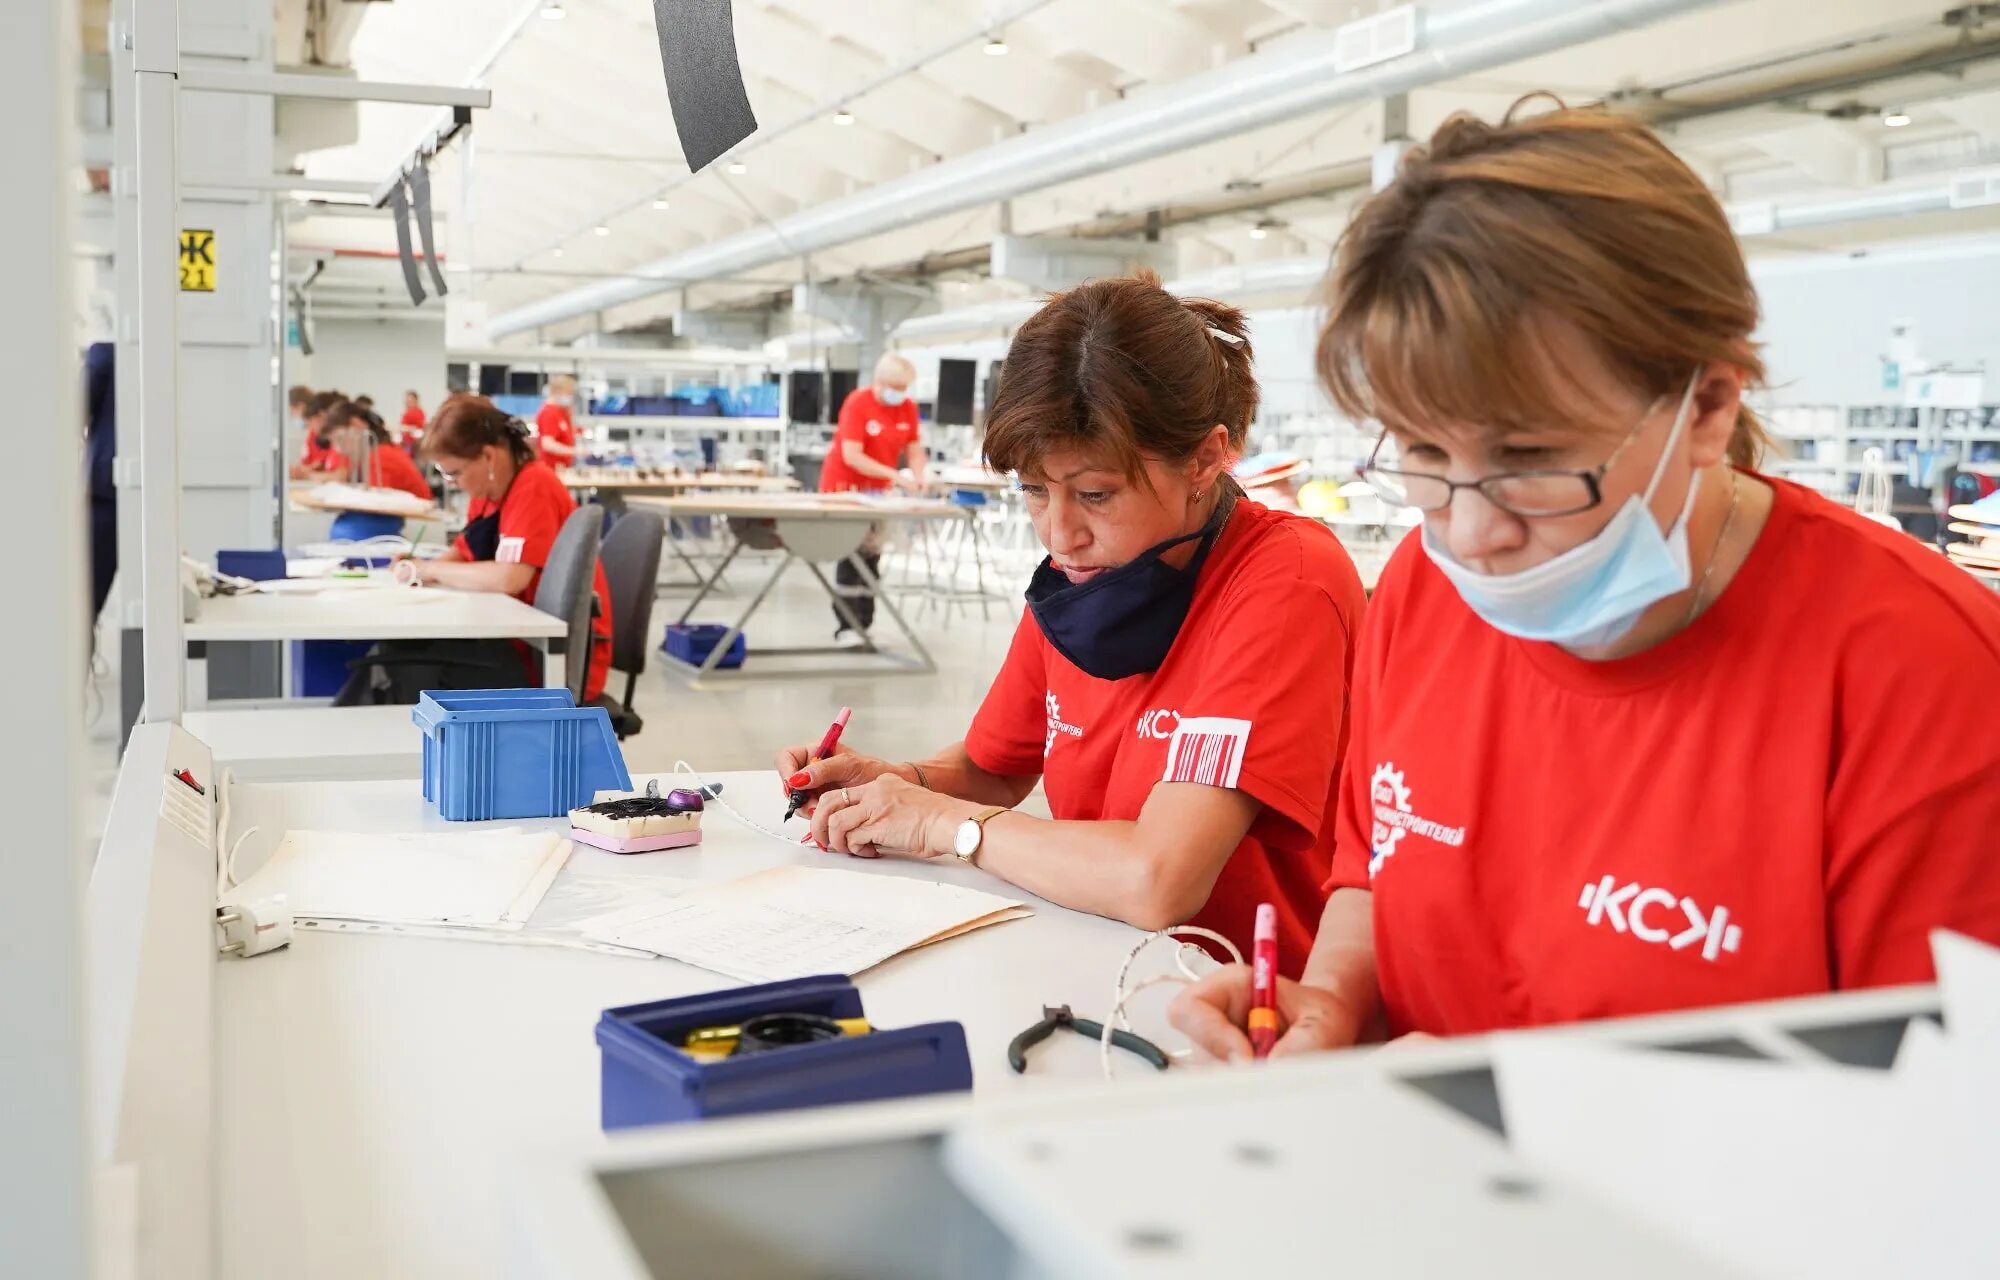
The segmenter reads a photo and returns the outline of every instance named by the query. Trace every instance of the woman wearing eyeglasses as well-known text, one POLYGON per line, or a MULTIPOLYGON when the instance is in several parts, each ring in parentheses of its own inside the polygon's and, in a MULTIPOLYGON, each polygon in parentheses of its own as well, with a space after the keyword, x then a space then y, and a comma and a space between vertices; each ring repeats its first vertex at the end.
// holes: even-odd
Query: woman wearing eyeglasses
MULTIPOLYGON (((1382 1032, 1452 1034, 1929 979, 1928 931, 1941 926, 2000 940, 2000 745, 1985 698, 2000 671, 2000 602, 1926 547, 1805 489, 1751 471, 1762 437, 1741 396, 1760 379, 1754 291, 1722 210, 1698 178, 1643 126, 1604 114, 1564 111, 1497 126, 1455 118, 1361 212, 1340 247, 1318 354, 1323 382, 1343 411, 1386 427, 1364 475, 1387 498, 1425 513, 1382 577, 1360 645, 1330 895, 1302 981, 1280 988, 1281 1052, 1340 1047, 1382 1032)), ((1248 975, 1231 968, 1182 994, 1175 1022, 1216 1056, 1247 1058, 1248 975)))

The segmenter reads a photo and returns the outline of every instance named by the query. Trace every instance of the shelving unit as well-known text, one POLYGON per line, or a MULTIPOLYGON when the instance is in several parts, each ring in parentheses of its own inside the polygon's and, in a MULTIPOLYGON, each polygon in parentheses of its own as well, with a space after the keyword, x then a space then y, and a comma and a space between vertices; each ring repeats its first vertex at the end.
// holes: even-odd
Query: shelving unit
MULTIPOLYGON (((1914 463, 1926 463, 1925 471, 1952 464, 1971 471, 1993 468, 2000 474, 2000 405, 1971 408, 1952 408, 1893 405, 1793 405, 1758 409, 1777 446, 1788 453, 1766 463, 1771 471, 1849 501, 1859 480, 1862 454, 1869 448, 1881 448, 1893 472, 1904 472, 1914 463)), ((1929 474, 1912 478, 1921 488, 1931 485, 1929 474)))

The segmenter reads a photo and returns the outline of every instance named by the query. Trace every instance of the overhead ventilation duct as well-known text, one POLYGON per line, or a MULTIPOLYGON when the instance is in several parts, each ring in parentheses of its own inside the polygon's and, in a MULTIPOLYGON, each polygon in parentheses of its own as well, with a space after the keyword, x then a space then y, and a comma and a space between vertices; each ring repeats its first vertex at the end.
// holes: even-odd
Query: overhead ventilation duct
POLYGON ((1787 203, 1731 204, 1726 210, 1733 231, 1741 238, 1910 216, 2000 202, 2000 182, 1987 183, 1980 172, 1956 176, 1947 183, 1852 196, 1787 203), (1977 193, 1986 199, 1971 198, 1975 181, 1977 193))
POLYGON ((1163 274, 1176 266, 1177 250, 1171 243, 1139 239, 1042 237, 1002 235, 992 242, 989 267, 992 278, 1012 280, 1038 291, 1055 291, 1070 288, 1087 279, 1128 274, 1143 267, 1163 274))
POLYGON ((639 267, 631 278, 579 287, 496 316, 493 333, 501 336, 610 308, 695 282, 721 278, 1107 170, 1115 169, 1349 103, 1395 94, 1524 59, 1713 5, 1718 0, 1485 0, 1424 14, 1420 47, 1411 53, 1343 74, 1337 70, 1346 51, 1341 30, 1318 33, 1081 115, 639 267))

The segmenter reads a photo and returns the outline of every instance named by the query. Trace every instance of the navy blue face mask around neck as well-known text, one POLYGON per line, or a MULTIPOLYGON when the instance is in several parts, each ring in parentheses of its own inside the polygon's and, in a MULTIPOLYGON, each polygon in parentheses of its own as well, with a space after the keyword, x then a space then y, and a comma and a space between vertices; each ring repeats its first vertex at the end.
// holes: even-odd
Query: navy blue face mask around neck
POLYGON ((1031 580, 1025 597, 1046 640, 1065 658, 1091 677, 1113 681, 1157 670, 1170 650, 1190 608, 1198 574, 1233 509, 1238 491, 1227 485, 1214 513, 1201 529, 1156 544, 1126 564, 1074 585, 1046 556, 1031 580), (1197 538, 1201 543, 1185 569, 1176 569, 1162 561, 1165 553, 1197 538))

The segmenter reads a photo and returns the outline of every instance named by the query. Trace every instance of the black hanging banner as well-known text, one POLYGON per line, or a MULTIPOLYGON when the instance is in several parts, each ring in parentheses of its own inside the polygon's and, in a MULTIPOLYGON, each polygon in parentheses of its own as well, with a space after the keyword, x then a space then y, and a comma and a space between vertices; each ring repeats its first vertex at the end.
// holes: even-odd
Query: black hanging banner
POLYGON ((392 187, 390 193, 400 260, 403 274, 413 305, 422 305, 427 296, 422 286, 413 254, 410 224, 410 206, 403 181, 399 177, 392 187))
POLYGON ((443 298, 448 291, 439 263, 435 245, 430 185, 428 171, 428 158, 420 155, 409 177, 418 234, 430 275, 437 295, 443 298))
POLYGON ((699 171, 755 131, 758 125, 748 99, 736 49, 731 0, 653 0, 658 41, 676 130, 689 171, 699 171))

